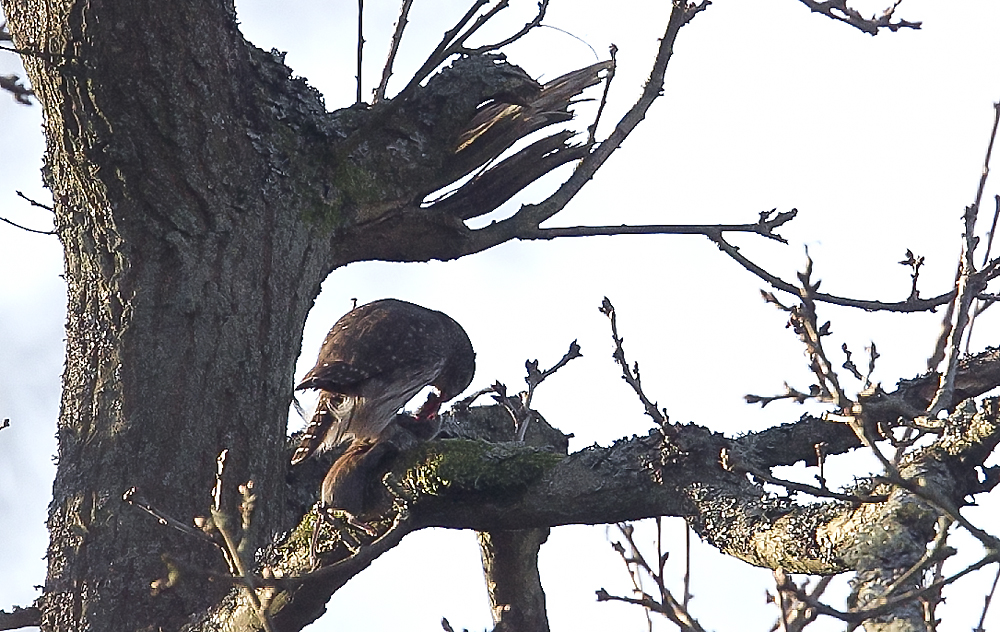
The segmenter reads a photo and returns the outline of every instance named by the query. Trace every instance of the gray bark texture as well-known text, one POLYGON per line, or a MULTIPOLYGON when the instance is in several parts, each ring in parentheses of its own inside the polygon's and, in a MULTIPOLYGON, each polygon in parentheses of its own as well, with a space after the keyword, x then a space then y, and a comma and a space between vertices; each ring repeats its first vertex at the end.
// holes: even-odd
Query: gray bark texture
MULTIPOLYGON (((859 447, 856 436, 844 426, 806 417, 794 423, 732 440, 694 425, 654 429, 649 435, 565 455, 565 438, 538 421, 525 443, 512 443, 507 413, 496 407, 457 411, 447 438, 415 446, 402 441, 382 480, 371 483, 385 495, 375 519, 378 536, 354 535, 366 544, 353 556, 336 530, 319 539, 323 568, 307 577, 314 516, 308 510, 324 472, 321 462, 290 471, 284 430, 305 317, 329 272, 352 261, 453 259, 517 237, 521 228, 508 222, 472 231, 462 221, 488 213, 555 166, 586 157, 593 147, 569 144, 569 132, 556 131, 494 166, 486 175, 437 205, 420 206, 426 195, 487 164, 527 134, 568 119, 567 104, 608 66, 599 63, 542 86, 500 56, 483 54, 462 58, 397 97, 377 105, 327 112, 318 94, 290 73, 279 55, 257 49, 242 38, 231 3, 49 0, 4 1, 3 8, 43 111, 47 149, 44 178, 54 197, 57 231, 64 247, 67 285, 66 359, 58 434, 58 467, 49 514, 48 577, 38 608, 43 631, 261 630, 263 606, 280 632, 299 630, 322 613, 329 595, 412 530, 434 525, 481 530, 498 629, 547 629, 535 557, 549 527, 573 523, 606 523, 660 515, 681 516, 718 549, 757 565, 821 574, 871 570, 875 584, 858 592, 858 604, 867 604, 886 570, 858 548, 861 527, 882 519, 905 526, 915 555, 933 536, 931 508, 896 518, 892 504, 833 502, 804 505, 770 495, 746 472, 815 459, 815 443, 825 442, 831 455, 859 447), (208 514, 218 455, 228 449, 217 515, 239 515, 239 485, 251 480, 257 500, 250 529, 238 534, 259 576, 256 605, 234 581, 218 547, 161 525, 122 499, 129 490, 182 523, 208 514), (723 467, 723 453, 738 456, 734 467, 723 467), (166 574, 165 589, 150 590, 166 574)), ((919 463, 956 507, 979 486, 974 472, 996 444, 996 405, 975 416, 985 431, 929 454, 919 463)), ((961 390, 969 398, 1000 384, 1000 363, 995 352, 966 363, 961 390)), ((923 403, 933 379, 904 384, 883 402, 889 419, 895 402, 923 403)), ((672 19, 658 71, 661 75, 682 18, 672 19)), ((535 225, 552 214, 534 209, 535 225)))

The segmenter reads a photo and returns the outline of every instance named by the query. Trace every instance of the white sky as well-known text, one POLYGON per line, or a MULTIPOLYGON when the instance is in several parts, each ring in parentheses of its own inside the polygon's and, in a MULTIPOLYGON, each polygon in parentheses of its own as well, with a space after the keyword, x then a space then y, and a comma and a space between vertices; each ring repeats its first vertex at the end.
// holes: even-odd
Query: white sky
MULTIPOLYGON (((633 136, 553 225, 644 223, 741 223, 754 221, 761 210, 799 208, 800 216, 781 231, 789 246, 747 236, 731 238, 750 257, 791 281, 808 245, 825 292, 899 301, 909 292, 908 270, 897 264, 908 247, 927 258, 920 289, 928 297, 948 290, 959 247, 961 211, 973 200, 1000 85, 1000 5, 984 0, 949 3, 906 0, 899 17, 925 21, 923 30, 870 36, 812 13, 794 0, 718 1, 680 33, 664 93, 633 136)), ((674 422, 692 421, 732 435, 798 419, 803 408, 779 402, 762 411, 742 403, 744 393, 776 394, 785 380, 804 389, 809 383, 802 352, 781 313, 759 300, 761 283, 699 236, 638 236, 508 244, 455 262, 419 264, 354 264, 331 275, 307 323, 298 377, 311 365, 323 335, 356 296, 362 303, 389 295, 444 310, 465 326, 477 350, 476 389, 499 379, 513 391, 522 387, 525 358, 552 365, 577 338, 584 352, 537 391, 535 405, 555 426, 575 435, 571 450, 647 431, 649 424, 612 362, 608 322, 596 310, 605 294, 615 302, 629 360, 639 360, 647 393, 668 409, 674 422)), ((30 603, 44 579, 45 513, 50 490, 62 354, 64 296, 58 240, 0 225, 0 418, 11 418, 11 427, 0 432, 0 569, 0 608, 30 603)), ((336 595, 316 630, 438 630, 443 615, 458 629, 490 627, 474 534, 429 530, 409 537, 336 595)), ((329 109, 350 105, 354 94, 354 3, 245 0, 237 5, 244 32, 258 46, 288 51, 287 63, 323 93, 329 109)), ((599 526, 557 528, 543 549, 541 563, 553 630, 641 630, 647 625, 641 611, 621 604, 595 604, 594 589, 626 594, 631 583, 599 526)), ((605 56, 609 43, 617 43, 619 67, 601 129, 606 133, 640 91, 666 21, 667 2, 612 3, 553 0, 546 23, 574 34, 605 56)), ((767 630, 775 611, 763 601, 770 575, 698 545, 691 612, 710 630, 767 630)), ((888 386, 921 371, 938 329, 939 315, 871 314, 825 306, 820 315, 833 321, 832 354, 845 341, 859 356, 873 339, 882 355, 875 376, 888 386)), ((50 227, 49 215, 15 197, 14 189, 47 203, 41 184, 40 107, 24 108, 0 93, 0 215, 31 227, 50 227)), ((510 59, 544 81, 596 60, 585 44, 556 30, 542 29, 507 51, 510 59)), ((423 0, 416 2, 395 77, 401 80, 420 63, 467 3, 423 0)), ((376 85, 398 9, 397 2, 368 2, 366 21, 365 95, 376 85)), ((947 590, 942 614, 949 630, 975 627, 988 577, 984 573, 947 590)), ((997 344, 998 318, 990 310, 976 323, 975 345, 997 344)), ((515 2, 502 26, 518 27, 530 18, 535 2, 515 2)), ((872 466, 858 458, 835 460, 842 482, 872 466)), ((683 558, 682 532, 672 524, 672 562, 683 558)), ((537 201, 555 185, 549 178, 518 201, 537 201)), ((0 73, 19 71, 13 55, 1 54, 0 73)), ((967 514, 987 527, 991 504, 967 514)), ((882 3, 866 2, 860 9, 873 14, 882 3)), ((1000 624, 996 609, 985 626, 1000 624)), ((814 629, 843 629, 831 621, 814 629)), ((581 130, 591 110, 582 105, 581 130)))

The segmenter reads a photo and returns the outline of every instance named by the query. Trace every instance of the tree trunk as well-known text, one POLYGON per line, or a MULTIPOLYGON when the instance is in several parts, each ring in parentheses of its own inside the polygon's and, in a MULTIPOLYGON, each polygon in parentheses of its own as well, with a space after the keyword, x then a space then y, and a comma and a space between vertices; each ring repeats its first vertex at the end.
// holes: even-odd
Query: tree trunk
POLYGON ((235 514, 238 485, 252 479, 258 501, 246 545, 252 551, 295 522, 285 512, 285 431, 292 376, 305 318, 325 276, 336 267, 358 259, 422 260, 460 256, 510 238, 473 239, 461 220, 489 211, 527 183, 581 153, 564 132, 548 138, 514 164, 528 164, 513 185, 473 190, 453 198, 443 211, 420 208, 424 195, 493 159, 524 134, 568 118, 567 103, 605 67, 599 64, 547 93, 519 69, 491 56, 474 56, 382 107, 327 113, 318 94, 291 75, 280 59, 248 45, 238 30, 232 2, 137 3, 122 1, 84 3, 65 1, 5 4, 16 46, 26 51, 25 66, 44 111, 47 146, 45 180, 54 195, 57 231, 64 246, 68 292, 66 365, 58 430, 59 462, 48 523, 51 535, 43 616, 46 630, 176 629, 189 615, 218 600, 227 587, 196 577, 152 599, 150 583, 166 573, 161 554, 171 552, 171 568, 226 570, 216 548, 165 528, 121 499, 132 487, 148 504, 186 524, 209 511, 217 455, 227 449, 221 509, 235 514), (481 104, 500 92, 517 100, 549 94, 538 115, 513 117, 498 112, 474 140, 463 136, 481 104))
POLYGON ((19 46, 52 54, 25 59, 44 112, 48 147, 45 176, 54 196, 68 284, 67 351, 59 429, 59 462, 48 523, 51 534, 42 627, 48 630, 176 629, 188 614, 216 601, 227 586, 189 580, 153 599, 149 582, 165 574, 162 554, 168 551, 182 567, 226 569, 215 548, 166 529, 121 500, 132 486, 154 506, 184 522, 209 511, 216 455, 228 448, 223 505, 232 511, 238 498, 236 485, 251 479, 260 498, 248 544, 254 548, 288 525, 282 513, 286 460, 282 449, 292 375, 306 313, 329 267, 299 218, 298 201, 276 161, 280 149, 263 145, 274 136, 261 111, 259 67, 236 28, 231 8, 218 3, 155 3, 104 5, 99 12, 86 4, 66 2, 42 6, 25 2, 6 7, 19 46))
POLYGON ((545 632, 549 630, 545 600, 537 566, 538 554, 541 546, 548 538, 549 528, 516 531, 482 532, 478 535, 494 625, 494 632, 514 632, 524 630, 545 632))
MULTIPOLYGON (((569 145, 570 132, 555 133, 504 159, 440 203, 422 206, 428 194, 493 161, 525 135, 568 118, 567 105, 608 66, 599 63, 540 86, 518 68, 488 53, 464 57, 432 77, 418 77, 394 100, 327 113, 319 96, 274 56, 248 45, 237 28, 232 2, 28 1, 3 5, 44 113, 47 144, 45 179, 54 196, 57 230, 64 247, 67 285, 66 364, 58 432, 59 460, 49 518, 48 578, 40 605, 43 630, 178 630, 194 616, 216 617, 197 629, 256 629, 229 580, 212 581, 210 571, 229 573, 217 548, 167 528, 122 499, 129 492, 184 525, 210 512, 218 455, 227 451, 219 500, 222 513, 238 514, 239 485, 251 480, 258 502, 243 546, 254 552, 301 518, 302 498, 288 498, 285 429, 294 366, 307 313, 326 275, 339 266, 365 258, 407 261, 456 258, 531 233, 566 204, 639 122, 658 92, 678 29, 705 6, 676 5, 644 95, 604 144, 569 145), (470 230, 463 221, 488 213, 549 170, 581 157, 581 166, 549 200, 482 229, 470 230)), ((412 529, 434 524, 491 531, 487 553, 507 552, 491 559, 495 605, 513 604, 496 624, 544 629, 544 600, 533 564, 548 525, 617 521, 655 515, 685 515, 703 537, 725 552, 757 564, 823 574, 870 567, 872 558, 849 550, 864 513, 839 502, 797 506, 789 499, 774 499, 746 474, 813 458, 818 441, 833 455, 857 447, 857 438, 843 425, 805 418, 796 424, 730 440, 691 424, 563 457, 511 445, 486 450, 459 441, 427 448, 457 454, 458 470, 481 464, 503 474, 484 487, 479 467, 456 493, 418 506, 391 537, 350 560, 326 585, 305 585, 317 600, 281 612, 289 632, 317 617, 330 593, 412 529), (523 455, 516 474, 501 470, 523 455), (719 465, 727 453, 736 457, 731 468, 719 465)), ((978 487, 973 473, 997 443, 996 406, 979 417, 989 429, 959 452, 939 455, 958 481, 944 493, 957 505, 978 487)), ((301 543, 268 549, 276 568, 301 573, 308 563, 301 543)), ((974 396, 1000 383, 1000 361, 993 357, 966 394, 974 396)))

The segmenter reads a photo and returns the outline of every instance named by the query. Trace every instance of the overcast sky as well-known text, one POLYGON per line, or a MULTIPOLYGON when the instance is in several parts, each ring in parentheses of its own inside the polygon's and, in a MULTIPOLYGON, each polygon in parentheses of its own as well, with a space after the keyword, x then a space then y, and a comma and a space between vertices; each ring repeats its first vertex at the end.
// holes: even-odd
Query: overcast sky
MULTIPOLYGON (((948 291, 960 246, 960 213, 974 200, 996 99, 1000 99, 1000 6, 986 0, 948 3, 906 0, 898 16, 924 22, 924 29, 870 36, 810 12, 796 0, 718 1, 680 32, 663 96, 621 150, 551 225, 646 223, 743 223, 755 221, 761 210, 798 208, 801 215, 781 231, 789 246, 749 236, 731 238, 749 257, 790 281, 804 264, 807 245, 826 292, 862 298, 902 301, 909 292, 909 270, 898 264, 908 248, 927 258, 919 286, 924 297, 948 291)), ((332 273, 307 323, 297 377, 312 364, 324 333, 352 304, 392 296, 446 311, 466 328, 477 350, 476 390, 500 379, 513 391, 522 387, 526 358, 551 366, 577 338, 584 353, 538 390, 534 406, 554 425, 575 436, 571 450, 647 432, 650 424, 612 362, 609 326, 597 309, 606 294, 615 304, 629 359, 639 361, 646 390, 678 422, 692 421, 732 435, 796 420, 805 409, 781 402, 762 410, 743 404, 743 394, 777 394, 785 381, 804 389, 810 383, 804 356, 782 313, 760 300, 761 283, 699 236, 631 236, 508 244, 455 262, 418 264, 358 263, 332 273)), ((51 485, 62 354, 64 288, 58 239, 0 225, 0 415, 12 423, 0 435, 0 608, 30 603, 44 579, 45 513, 51 485)), ((475 631, 490 625, 474 533, 430 530, 410 536, 337 594, 315 630, 438 630, 440 617, 475 631)), ((668 2, 552 0, 547 25, 508 50, 509 59, 543 81, 597 61, 616 43, 619 67, 601 129, 605 134, 638 95, 666 23, 668 2)), ((286 63, 323 93, 331 110, 354 101, 354 3, 247 0, 236 4, 243 31, 258 46, 288 51, 286 63)), ((594 602, 596 588, 625 595, 631 584, 601 525, 557 528, 543 548, 541 563, 553 630, 642 630, 647 623, 638 608, 594 602)), ((940 315, 871 314, 824 305, 820 317, 833 321, 832 352, 844 341, 859 355, 874 340, 882 356, 874 376, 888 387, 923 370, 939 327, 940 315)), ((764 602, 770 574, 697 545, 691 612, 710 630, 768 630, 776 611, 764 602)), ((39 176, 43 146, 39 106, 22 107, 0 93, 0 216, 35 228, 51 228, 50 215, 16 197, 15 189, 48 204, 39 176)), ((400 54, 394 90, 420 64, 467 3, 417 0, 400 54)), ((364 95, 376 86, 398 8, 397 2, 369 2, 367 6, 364 95)), ((974 628, 990 576, 983 574, 948 589, 942 614, 950 630, 974 628)), ((535 2, 515 2, 488 40, 531 19, 535 2)), ((988 312, 975 323, 974 347, 997 344, 998 315, 988 312)), ((545 180, 487 220, 511 214, 520 203, 541 199, 567 171, 545 180)), ((831 463, 840 483, 869 470, 868 460, 845 457, 831 463)), ((680 525, 671 520, 672 564, 684 557, 680 525)), ((0 73, 21 72, 13 55, 2 53, 0 73)), ((577 126, 585 129, 594 106, 583 104, 577 126)), ((988 506, 967 512, 983 525, 988 506)), ((865 2, 863 12, 878 12, 881 3, 865 2)), ((985 625, 1000 625, 995 609, 985 625)), ((843 629, 830 621, 816 629, 843 629)))

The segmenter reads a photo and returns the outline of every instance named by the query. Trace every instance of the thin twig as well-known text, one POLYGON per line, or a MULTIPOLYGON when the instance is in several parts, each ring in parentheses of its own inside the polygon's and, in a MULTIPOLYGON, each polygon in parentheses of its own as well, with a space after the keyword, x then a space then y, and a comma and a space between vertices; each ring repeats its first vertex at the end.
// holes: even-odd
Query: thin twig
MULTIPOLYGON (((990 230, 987 236, 987 243, 983 259, 983 266, 988 264, 998 221, 1000 218, 1000 195, 994 195, 995 207, 993 218, 990 230)), ((995 301, 987 299, 986 300, 977 298, 977 305, 970 315, 968 330, 965 340, 965 353, 969 355, 971 347, 971 339, 976 317, 995 301)))
POLYGON ((955 313, 948 331, 948 342, 946 348, 946 364, 940 378, 938 390, 928 408, 928 417, 935 419, 940 411, 950 408, 953 404, 954 382, 957 364, 961 353, 961 344, 970 316, 970 309, 975 296, 981 288, 975 281, 976 268, 973 258, 978 242, 975 232, 975 225, 989 172, 989 166, 1000 119, 1000 101, 994 104, 994 120, 981 175, 974 202, 964 213, 965 230, 962 253, 959 266, 955 313))
MULTIPOLYGON (((807 251, 807 265, 805 271, 797 274, 800 285, 797 290, 799 305, 787 306, 781 303, 772 293, 761 291, 764 300, 789 314, 789 325, 805 346, 810 368, 818 382, 810 387, 808 396, 786 385, 787 395, 764 397, 750 395, 746 396, 748 403, 760 402, 763 406, 773 400, 794 397, 800 404, 810 397, 835 404, 841 411, 848 410, 855 403, 846 394, 840 384, 839 377, 825 351, 822 338, 830 334, 830 323, 819 324, 815 298, 820 281, 812 282, 813 262, 807 251)), ((848 355, 848 361, 844 366, 853 367, 845 344, 842 348, 848 355)), ((855 366, 854 371, 860 380, 861 376, 855 366)))
MULTIPOLYGON (((544 371, 538 371, 538 359, 526 361, 525 365, 527 372, 526 381, 528 389, 522 398, 522 409, 531 412, 531 405, 534 391, 546 378, 553 374, 572 360, 583 356, 579 345, 575 339, 570 344, 569 349, 557 363, 549 369, 544 371)), ((523 419, 517 431, 517 440, 523 442, 529 419, 523 419)))
MULTIPOLYGON (((538 11, 535 17, 523 26, 521 30, 507 38, 496 43, 469 49, 463 47, 459 52, 470 55, 480 54, 486 52, 500 49, 520 39, 531 30, 541 25, 541 21, 543 20, 550 0, 541 0, 538 4, 538 11)), ((506 1, 502 4, 506 5, 506 1)))
POLYGON ((926 259, 922 256, 915 256, 911 250, 907 248, 906 253, 906 258, 898 264, 906 266, 911 267, 911 291, 909 300, 919 300, 918 286, 919 272, 926 259))
POLYGON ((984 599, 984 604, 980 619, 977 626, 974 630, 974 632, 985 632, 984 622, 993 597, 996 591, 997 586, 1000 579, 1000 566, 998 566, 997 573, 995 576, 991 589, 984 599))
MULTIPOLYGON (((223 449, 217 459, 216 482, 212 493, 213 497, 213 505, 211 514, 214 525, 223 538, 231 565, 235 569, 235 573, 263 627, 266 632, 275 632, 274 627, 269 614, 257 595, 256 588, 257 584, 255 576, 247 572, 247 568, 242 558, 240 548, 229 528, 230 516, 221 509, 221 500, 223 484, 223 477, 228 449, 223 449)), ((248 520, 249 516, 245 515, 243 520, 248 520)))
POLYGON ((606 105, 611 83, 614 77, 616 69, 616 56, 618 49, 614 43, 609 46, 610 62, 600 103, 593 122, 588 128, 588 138, 587 145, 594 145, 598 125, 606 105))
POLYGON ((623 346, 623 339, 618 334, 615 308, 607 297, 604 297, 599 311, 609 318, 611 325, 613 339, 615 346, 613 357, 622 369, 622 377, 638 396, 644 407, 645 413, 651 417, 661 428, 665 434, 676 434, 669 424, 669 418, 665 410, 661 412, 658 408, 658 404, 651 402, 646 396, 642 389, 638 363, 634 363, 634 367, 630 367, 624 353, 623 346))
POLYGON ((331 564, 295 576, 276 578, 267 578, 260 580, 260 585, 283 589, 290 589, 316 579, 331 577, 341 573, 351 576, 367 566, 378 556, 397 545, 414 527, 414 522, 408 511, 400 511, 394 518, 392 525, 381 535, 376 539, 362 546, 350 556, 331 564))
POLYGON ((373 103, 378 103, 384 100, 388 82, 391 77, 394 61, 400 45, 403 33, 408 22, 408 14, 413 3, 413 0, 403 0, 399 17, 397 21, 390 45, 390 51, 385 65, 384 66, 380 82, 373 96, 373 103))
POLYGON ((817 600, 825 592, 834 576, 821 577, 811 592, 806 592, 807 581, 800 587, 796 585, 791 576, 779 567, 773 571, 778 597, 778 603, 780 612, 777 626, 784 632, 799 632, 814 621, 820 613, 809 601, 800 598, 800 594, 804 594, 812 601, 817 600))
POLYGON ((878 495, 862 496, 851 494, 834 492, 828 489, 778 478, 743 461, 741 465, 754 477, 771 484, 780 486, 787 489, 812 495, 812 496, 830 498, 855 503, 881 503, 887 501, 889 497, 883 494, 878 495))
POLYGON ((474 23, 466 33, 459 38, 459 33, 490 0, 477 0, 453 28, 446 32, 438 46, 419 69, 414 74, 404 88, 391 100, 387 102, 368 120, 367 124, 354 131, 338 149, 338 153, 342 156, 350 155, 367 136, 368 132, 381 126, 403 103, 407 102, 414 91, 434 70, 460 49, 465 39, 479 28, 500 9, 506 6, 508 0, 504 1, 474 23))
POLYGON ((49 61, 54 59, 69 60, 77 59, 70 55, 55 53, 43 52, 15 47, 11 47, 0 45, 0 50, 11 52, 21 55, 34 57, 49 61))
POLYGON ((887 586, 883 595, 873 603, 879 604, 895 593, 903 586, 907 584, 916 575, 923 572, 930 564, 943 560, 954 554, 954 550, 946 550, 948 532, 952 524, 951 520, 945 516, 940 516, 937 525, 938 531, 930 548, 923 553, 920 559, 887 586))
POLYGON ((993 563, 1000 561, 1000 555, 992 551, 979 560, 960 571, 946 578, 912 590, 888 600, 874 607, 845 612, 833 608, 817 601, 802 593, 798 594, 799 598, 816 608, 822 614, 836 618, 846 622, 858 624, 864 621, 884 614, 907 602, 938 590, 955 582, 965 576, 993 563))
MULTIPOLYGON (((905 313, 927 311, 932 311, 938 307, 950 303, 957 293, 953 291, 928 299, 907 300, 899 302, 885 302, 873 300, 855 299, 817 292, 813 296, 814 300, 825 303, 858 308, 868 311, 889 311, 905 313)), ((777 290, 798 295, 798 287, 768 272, 742 255, 736 247, 730 244, 720 235, 707 235, 721 250, 750 272, 762 279, 777 290)), ((981 271, 977 277, 977 283, 984 283, 996 277, 1000 270, 989 268, 981 271)))
POLYGON ((662 552, 660 539, 657 543, 657 570, 653 570, 634 541, 634 526, 628 523, 616 525, 629 544, 629 552, 618 542, 613 542, 612 547, 622 558, 632 579, 638 598, 623 597, 610 595, 604 588, 597 591, 598 601, 620 601, 643 606, 648 612, 656 612, 665 616, 683 632, 704 632, 698 621, 691 616, 684 604, 676 600, 666 586, 663 570, 668 553, 662 552), (641 577, 643 572, 651 578, 656 585, 660 595, 659 601, 642 589, 641 577))
POLYGON ((27 196, 22 192, 18 190, 15 190, 16 195, 17 195, 26 201, 33 206, 47 210, 50 212, 54 213, 54 207, 43 204, 27 196))
POLYGON ((557 363, 548 370, 540 371, 538 367, 538 360, 528 360, 524 363, 528 374, 525 379, 529 389, 520 393, 515 397, 508 397, 506 386, 497 380, 492 386, 476 393, 458 404, 467 408, 479 396, 486 393, 493 393, 493 398, 511 416, 515 429, 515 437, 517 441, 523 441, 528 426, 536 414, 530 407, 535 389, 548 377, 553 374, 572 360, 582 356, 579 344, 575 340, 570 343, 569 349, 557 363))
POLYGON ((582 38, 566 30, 547 24, 540 24, 539 27, 554 30, 570 37, 585 45, 592 53, 596 61, 601 59, 591 44, 582 38))
POLYGON ((682 604, 685 610, 688 608, 692 595, 690 591, 691 573, 692 543, 691 535, 692 529, 690 525, 685 520, 685 570, 683 580, 683 597, 682 604))
POLYGON ((45 231, 29 228, 18 224, 10 220, 0 216, 0 221, 25 231, 37 234, 48 235, 55 235, 57 231, 45 231))
POLYGON ((363 46, 365 42, 363 35, 363 20, 364 0, 358 0, 357 35, 357 53, 356 58, 357 64, 356 71, 357 73, 356 78, 357 82, 356 93, 356 104, 362 103, 362 74, 363 46))
POLYGON ((162 525, 171 527, 185 534, 210 543, 216 546, 220 545, 203 530, 188 525, 172 517, 150 505, 143 497, 137 495, 137 491, 135 487, 131 487, 122 495, 122 500, 129 505, 137 508, 145 512, 153 517, 162 525))
POLYGON ((597 171, 621 145, 628 136, 643 119, 654 101, 662 93, 666 69, 673 52, 673 47, 680 29, 696 15, 707 8, 709 3, 692 4, 675 0, 648 79, 639 98, 622 118, 608 137, 589 153, 578 165, 574 172, 554 193, 541 203, 524 205, 511 217, 491 224, 474 232, 485 243, 501 238, 505 241, 513 237, 525 239, 546 238, 539 228, 540 224, 561 211, 592 178, 597 171))
POLYGON ((488 0, 476 0, 473 5, 463 16, 454 27, 445 33, 441 41, 424 63, 414 74, 410 80, 393 101, 402 101, 436 68, 448 58, 453 52, 452 47, 455 43, 455 39, 461 31, 475 16, 482 7, 488 4, 488 0))

